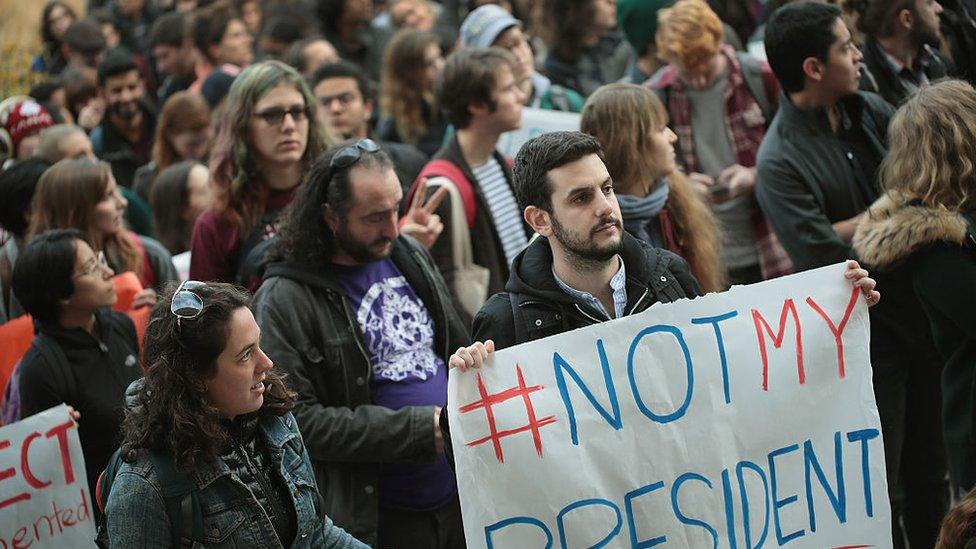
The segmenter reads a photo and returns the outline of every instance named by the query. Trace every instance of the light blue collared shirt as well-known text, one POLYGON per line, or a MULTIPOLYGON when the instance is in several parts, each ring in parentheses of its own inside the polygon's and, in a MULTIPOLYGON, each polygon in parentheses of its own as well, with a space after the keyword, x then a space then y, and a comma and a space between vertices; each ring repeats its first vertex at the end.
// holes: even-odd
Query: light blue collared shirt
POLYGON ((625 308, 627 303, 626 282, 626 274, 624 262, 618 255, 619 267, 618 272, 610 279, 610 286, 613 291, 613 296, 615 315, 612 317, 605 308, 601 301, 591 294, 573 288, 560 279, 553 268, 552 273, 555 280, 562 290, 575 299, 583 302, 602 312, 609 318, 621 318, 624 314, 625 308))

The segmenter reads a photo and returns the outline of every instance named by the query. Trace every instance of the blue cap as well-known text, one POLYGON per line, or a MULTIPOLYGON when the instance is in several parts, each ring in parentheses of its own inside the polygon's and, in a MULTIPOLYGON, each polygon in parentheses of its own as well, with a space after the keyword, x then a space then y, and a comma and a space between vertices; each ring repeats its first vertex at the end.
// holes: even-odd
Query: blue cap
POLYGON ((460 28, 460 39, 462 47, 471 48, 487 48, 506 30, 514 26, 522 27, 520 21, 514 17, 508 12, 496 4, 487 4, 479 7, 467 15, 460 28))

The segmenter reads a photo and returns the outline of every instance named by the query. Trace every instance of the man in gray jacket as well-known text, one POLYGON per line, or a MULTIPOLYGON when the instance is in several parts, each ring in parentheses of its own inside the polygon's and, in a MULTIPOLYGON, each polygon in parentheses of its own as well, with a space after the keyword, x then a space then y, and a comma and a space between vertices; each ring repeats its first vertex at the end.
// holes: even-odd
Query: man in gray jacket
MULTIPOLYGON (((759 150, 756 198, 798 272, 856 257, 851 248, 853 234, 868 207, 879 195, 877 172, 886 151, 886 129, 894 109, 876 94, 858 91, 860 54, 836 6, 819 3, 796 3, 779 9, 767 24, 765 38, 768 60, 784 91, 778 111, 759 150)), ((939 419, 940 394, 937 355, 928 329, 913 330, 905 312, 919 309, 910 285, 903 284, 872 268, 879 287, 890 298, 871 310, 871 353, 875 391, 884 437, 889 492, 891 496, 895 547, 903 547, 905 535, 914 547, 933 547, 948 493, 945 484, 945 454, 939 419)))
POLYGON ((447 397, 447 360, 452 350, 467 343, 468 336, 453 307, 451 297, 428 252, 414 240, 399 234, 397 213, 403 193, 388 156, 372 141, 364 139, 320 157, 282 226, 276 253, 282 261, 268 266, 262 286, 254 298, 254 313, 262 330, 261 345, 287 377, 286 384, 299 395, 294 412, 305 441, 325 502, 325 512, 339 525, 369 545, 383 547, 451 549, 464 546, 455 478, 445 459, 438 421, 447 397))

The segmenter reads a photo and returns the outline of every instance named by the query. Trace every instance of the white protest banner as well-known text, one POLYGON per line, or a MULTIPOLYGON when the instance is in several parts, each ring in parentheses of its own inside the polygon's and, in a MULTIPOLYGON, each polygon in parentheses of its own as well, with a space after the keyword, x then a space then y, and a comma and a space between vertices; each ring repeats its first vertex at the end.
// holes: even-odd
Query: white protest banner
POLYGON ((67 406, 61 405, 7 426, 0 428, 0 549, 27 548, 35 549, 52 548, 95 548, 94 540, 96 535, 84 461, 76 426, 69 416, 67 406))
POLYGON ((503 154, 511 158, 515 156, 523 144, 530 139, 544 133, 556 131, 578 131, 580 127, 580 114, 576 113, 547 110, 525 107, 522 111, 521 128, 501 134, 496 148, 503 154))
POLYGON ((869 363, 869 320, 864 300, 844 277, 842 264, 695 299, 655 305, 643 313, 498 351, 483 369, 449 373, 449 411, 467 548, 631 547, 730 548, 781 547, 840 548, 891 547, 890 518, 883 449, 869 363))

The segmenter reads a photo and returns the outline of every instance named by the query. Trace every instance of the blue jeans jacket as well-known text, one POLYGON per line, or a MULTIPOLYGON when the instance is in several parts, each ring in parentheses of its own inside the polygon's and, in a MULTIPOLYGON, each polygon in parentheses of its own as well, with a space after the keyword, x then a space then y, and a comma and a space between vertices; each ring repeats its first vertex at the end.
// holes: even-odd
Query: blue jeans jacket
MULTIPOLYGON (((196 486, 203 513, 204 539, 202 545, 195 543, 193 547, 230 548, 275 548, 281 546, 270 521, 252 494, 222 460, 200 466, 189 475, 196 486)), ((297 535, 291 547, 301 548, 360 549, 368 547, 332 523, 328 517, 322 520, 318 511, 318 490, 312 468, 294 417, 290 413, 284 416, 261 419, 256 436, 265 436, 273 465, 277 467, 288 486, 297 517, 297 535)), ((171 539, 170 522, 155 469, 147 456, 134 463, 124 463, 114 481, 106 507, 109 542, 111 548, 168 548, 171 539)))

